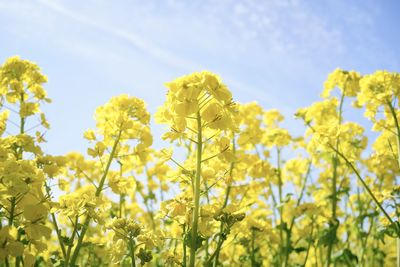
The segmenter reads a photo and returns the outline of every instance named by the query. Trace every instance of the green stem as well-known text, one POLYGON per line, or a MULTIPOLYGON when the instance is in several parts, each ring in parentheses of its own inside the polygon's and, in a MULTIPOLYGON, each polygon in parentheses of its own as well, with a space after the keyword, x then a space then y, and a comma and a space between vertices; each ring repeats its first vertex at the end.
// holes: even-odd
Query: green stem
POLYGON ((136 266, 134 253, 135 251, 135 244, 133 240, 131 238, 129 241, 129 246, 131 261, 131 267, 135 267, 136 266))
POLYGON ((397 243, 396 241, 397 247, 397 262, 396 260, 397 265, 395 266, 400 267, 400 237, 397 237, 396 239, 397 243))
MULTIPOLYGON (((17 198, 13 197, 11 199, 11 204, 9 220, 9 226, 12 226, 14 218, 15 213, 16 199, 17 198)), ((24 117, 20 117, 20 134, 24 134, 25 130, 25 119, 24 117)), ((22 160, 23 154, 23 148, 21 147, 16 151, 17 155, 16 155, 18 160, 22 160)), ((24 101, 24 93, 21 93, 20 96, 20 104, 21 106, 24 101)))
MULTIPOLYGON (((125 196, 122 192, 120 195, 119 204, 119 218, 122 218, 123 216, 123 211, 125 200, 125 196)), ((123 165, 122 163, 118 161, 120 167, 120 171, 119 171, 121 178, 123 174, 123 165)))
POLYGON ((391 102, 388 100, 387 102, 391 112, 393 118, 395 123, 397 134, 397 139, 396 137, 397 143, 398 157, 397 155, 399 165, 400 167, 400 126, 398 121, 396 112, 391 102))
POLYGON ((337 153, 332 159, 333 168, 332 189, 331 197, 332 203, 332 222, 329 223, 329 227, 334 229, 333 230, 333 237, 329 242, 327 252, 327 262, 326 266, 329 267, 331 263, 331 256, 333 248, 333 246, 336 241, 336 236, 337 224, 336 226, 337 221, 336 217, 337 193, 336 187, 337 181, 337 168, 338 164, 337 153))
POLYGON ((254 229, 250 230, 252 231, 251 246, 251 256, 250 254, 251 260, 251 266, 254 267, 256 266, 255 255, 255 231, 254 229))
MULTIPOLYGON (((57 238, 63 255, 64 259, 66 258, 66 252, 65 248, 61 235, 61 233, 56 220, 55 214, 51 212, 51 221, 55 230, 57 234, 57 238)), ((48 195, 50 196, 50 187, 45 182, 45 187, 48 195)))
POLYGON ((16 199, 17 198, 13 197, 11 199, 11 204, 10 213, 8 225, 11 226, 12 226, 14 217, 15 207, 16 199))
MULTIPOLYGON (((276 208, 278 204, 276 198, 272 189, 272 185, 270 181, 267 180, 267 176, 266 178, 265 176, 266 180, 265 182, 268 183, 268 187, 272 201, 273 206, 274 208, 272 209, 273 213, 273 220, 276 227, 278 224, 278 219, 279 219, 276 213, 276 208)), ((259 150, 255 144, 253 144, 254 147, 259 159, 262 159, 261 154, 259 150)), ((270 200, 269 199, 269 195, 266 194, 266 201, 270 200)))
POLYGON ((195 262, 197 242, 198 232, 197 234, 198 229, 198 225, 200 205, 200 185, 201 173, 202 151, 202 130, 201 117, 199 112, 197 112, 197 127, 198 129, 197 140, 196 171, 195 181, 194 188, 194 207, 192 227, 192 242, 190 252, 190 262, 189 267, 195 267, 195 262))
MULTIPOLYGON (((223 242, 224 244, 225 239, 222 238, 223 226, 222 222, 221 224, 220 231, 220 235, 217 247, 215 251, 209 261, 210 263, 215 255, 215 259, 214 266, 218 266, 220 252, 223 242)), ((222 207, 221 206, 221 211, 226 207, 228 202, 231 189, 231 184, 229 183, 227 187, 227 188, 224 201, 222 207)), ((230 167, 229 174, 230 178, 228 179, 232 179, 232 177, 234 166, 234 162, 231 162, 230 167)), ((232 149, 234 156, 236 152, 235 142, 235 138, 233 135, 232 144, 232 149)))
MULTIPOLYGON (((11 201, 10 214, 8 223, 10 227, 11 225, 12 227, 14 219, 15 215, 15 210, 17 202, 16 197, 12 197, 10 203, 11 201)), ((24 134, 25 130, 25 118, 21 116, 20 119, 20 134, 24 134)), ((22 160, 23 156, 23 147, 20 147, 19 150, 16 151, 17 155, 17 160, 22 160)), ((21 106, 24 101, 24 92, 20 94, 20 104, 21 106)), ((6 256, 6 264, 8 264, 8 256, 6 256)), ((16 264, 18 263, 19 266, 19 262, 16 257, 16 264)))
MULTIPOLYGON (((278 187, 279 207, 279 212, 280 222, 279 226, 280 246, 281 246, 280 251, 285 251, 289 248, 284 248, 284 247, 283 226, 285 222, 284 223, 283 212, 284 212, 282 200, 283 200, 283 191, 282 193, 283 188, 283 184, 281 170, 281 159, 280 150, 277 146, 277 161, 278 181, 278 187)), ((279 253, 279 262, 282 266, 283 258, 281 257, 283 257, 282 253, 279 253)))
POLYGON ((184 223, 183 228, 183 243, 182 241, 183 247, 183 260, 182 267, 186 267, 187 265, 187 255, 186 244, 184 236, 187 234, 186 231, 186 226, 184 223))
MULTIPOLYGON (((294 216, 291 221, 290 225, 286 238, 286 246, 285 255, 284 266, 288 266, 289 261, 288 263, 290 252, 290 248, 292 243, 291 241, 291 237, 295 221, 296 218, 294 216)), ((310 162, 306 173, 305 176, 304 181, 301 187, 300 194, 296 204, 296 208, 300 205, 302 198, 303 198, 306 187, 307 181, 311 171, 311 162, 310 162)))
MULTIPOLYGON (((231 183, 229 183, 227 187, 225 198, 223 204, 222 209, 226 207, 228 202, 231 188, 231 183)), ((234 168, 234 163, 236 162, 231 162, 230 164, 229 175, 230 177, 228 178, 232 179, 233 170, 234 168)), ((235 137, 236 136, 233 136, 232 143, 232 150, 234 156, 236 154, 235 137)))
MULTIPOLYGON (((74 227, 70 240, 69 239, 68 249, 66 253, 65 261, 65 265, 68 266, 70 256, 73 245, 74 240, 78 230, 78 221, 79 217, 77 215, 74 223, 74 227)), ((74 266, 74 264, 71 264, 71 266, 74 266)))
MULTIPOLYGON (((106 167, 102 176, 99 184, 95 193, 95 197, 99 197, 103 189, 106 177, 107 177, 113 158, 115 157, 116 149, 118 145, 122 132, 120 129, 117 137, 113 145, 113 147, 108 160, 106 167)), ((80 249, 81 249, 83 240, 89 225, 91 219, 90 216, 86 216, 86 218, 81 232, 79 236, 78 242, 71 259, 71 265, 74 266, 78 257, 80 249)))
POLYGON ((120 195, 119 208, 119 217, 122 218, 123 216, 123 208, 125 200, 124 198, 124 194, 122 194, 120 195))
MULTIPOLYGON (((389 106, 392 116, 394 120, 397 132, 397 148, 398 152, 397 155, 399 169, 400 167, 400 126, 398 121, 396 112, 391 102, 388 100, 387 102, 389 106)), ((400 235, 399 237, 398 235, 396 245, 397 243, 397 267, 400 267, 400 235)), ((400 232, 400 229, 399 230, 400 232)))
MULTIPOLYGON (((331 195, 332 205, 332 222, 330 223, 330 227, 333 227, 333 237, 330 241, 328 245, 327 254, 327 262, 326 266, 329 267, 331 262, 331 256, 333 249, 334 243, 336 242, 337 222, 337 217, 336 213, 337 209, 337 182, 338 176, 337 172, 338 166, 338 155, 336 152, 335 154, 332 158, 333 174, 332 181, 332 191, 331 195)), ((345 88, 343 88, 343 91, 341 95, 340 103, 338 113, 338 125, 340 128, 340 126, 342 122, 342 113, 345 94, 344 93, 345 88)), ((339 148, 339 141, 340 143, 339 136, 336 141, 336 150, 340 149, 339 148)))
MULTIPOLYGON (((20 116, 20 133, 21 135, 25 133, 25 125, 26 121, 25 117, 20 116)), ((22 160, 23 154, 23 149, 21 146, 19 150, 17 156, 19 160, 22 160)), ((20 104, 21 106, 24 102, 24 93, 21 93, 20 96, 20 104)))
POLYGON ((224 242, 224 239, 222 238, 220 238, 218 242, 217 247, 213 254, 212 254, 208 260, 208 264, 206 266, 212 265, 211 264, 212 262, 215 257, 215 259, 213 266, 215 267, 218 266, 219 259, 218 261, 220 251, 224 242))
MULTIPOLYGON (((386 211, 379 202, 366 183, 361 176, 358 171, 355 167, 342 153, 337 150, 332 146, 330 146, 332 149, 336 151, 341 158, 349 165, 356 175, 359 180, 362 184, 365 189, 369 195, 373 200, 378 207, 380 209, 391 224, 394 224, 394 222, 387 212, 386 211)), ((399 229, 397 225, 397 233, 400 233, 399 229)))
MULTIPOLYGON (((396 226, 396 229, 397 235, 400 236, 400 227, 398 223, 395 223, 389 215, 376 198, 375 196, 369 188, 355 167, 343 154, 338 151, 337 152, 346 162, 352 169, 370 196, 374 201, 379 208, 380 209, 391 224, 396 226)), ((397 238, 397 267, 400 267, 400 241, 398 236, 397 238)))
POLYGON ((314 227, 314 219, 312 219, 311 231, 310 235, 309 239, 310 238, 307 249, 305 258, 302 266, 306 266, 306 264, 308 260, 310 250, 312 242, 312 238, 314 227))
POLYGON ((15 263, 15 267, 19 267, 21 263, 22 257, 23 256, 17 256, 16 259, 15 263))

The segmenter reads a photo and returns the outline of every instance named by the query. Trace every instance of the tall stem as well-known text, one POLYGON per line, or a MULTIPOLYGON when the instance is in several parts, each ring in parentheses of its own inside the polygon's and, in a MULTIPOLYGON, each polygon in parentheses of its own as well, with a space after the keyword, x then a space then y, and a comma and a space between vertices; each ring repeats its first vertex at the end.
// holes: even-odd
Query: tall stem
MULTIPOLYGON (((220 250, 225 239, 220 235, 218 243, 217 248, 214 253, 215 257, 214 266, 217 266, 219 261, 219 258, 220 250)), ((231 182, 230 182, 227 187, 225 197, 223 204, 221 208, 221 211, 226 207, 228 202, 231 188, 231 182)), ((234 163, 236 162, 232 161, 230 165, 229 176, 230 176, 229 179, 232 179, 233 170, 235 165, 234 163)), ((236 153, 235 136, 233 136, 232 143, 232 149, 234 156, 236 153)), ((223 229, 223 224, 221 223, 220 229, 220 233, 222 233, 223 229)), ((213 258, 210 258, 210 262, 212 259, 213 258)))
POLYGON ((397 135, 396 141, 397 139, 397 153, 398 151, 397 158, 400 168, 400 126, 398 121, 396 112, 394 107, 390 101, 388 99, 387 103, 390 109, 391 113, 392 116, 395 123, 397 135))
MULTIPOLYGON (((15 210, 17 203, 17 198, 15 197, 11 197, 10 202, 10 210, 8 224, 10 226, 12 226, 14 222, 13 223, 15 216, 15 210)), ((20 134, 24 134, 25 132, 25 117, 20 116, 20 134)), ((23 158, 23 147, 20 147, 16 152, 17 161, 18 160, 22 160, 23 158)), ((20 106, 25 101, 24 97, 24 93, 23 91, 20 95, 20 106)), ((19 266, 19 260, 17 256, 16 259, 16 266, 19 266)), ((8 256, 6 256, 6 263, 8 263, 8 256)))
MULTIPOLYGON (((68 266, 69 260, 73 245, 73 242, 77 233, 78 229, 78 222, 79 218, 77 215, 74 223, 74 227, 70 240, 67 251, 65 259, 65 265, 68 266)), ((71 266, 75 266, 73 265, 71 264, 71 266)))
MULTIPOLYGON (((66 258, 66 252, 64 244, 62 238, 61 234, 61 230, 58 226, 54 211, 53 213, 52 211, 51 214, 51 221, 56 232, 58 241, 64 258, 66 258)), ((46 191, 50 199, 50 187, 49 187, 46 182, 45 185, 46 191)))
MULTIPOLYGON (((292 245, 291 237, 295 221, 296 218, 293 215, 286 237, 286 247, 285 252, 284 267, 288 266, 289 262, 290 249, 292 245)), ((302 185, 300 190, 300 194, 296 204, 296 208, 299 207, 299 206, 304 195, 305 189, 306 189, 307 181, 311 171, 311 162, 310 162, 306 173, 305 176, 304 181, 302 185)))
MULTIPOLYGON (((341 153, 341 152, 337 150, 332 146, 331 147, 332 149, 336 151, 341 158, 347 163, 356 175, 359 180, 362 184, 365 189, 369 195, 373 200, 378 207, 380 209, 391 224, 394 224, 394 222, 390 216, 377 199, 362 177, 354 165, 348 160, 346 156, 341 153)), ((395 224, 397 233, 400 233, 400 229, 398 224, 395 224)))
POLYGON ((395 239, 397 240, 396 244, 397 243, 397 265, 395 266, 400 267, 400 238, 398 237, 395 239))
POLYGON ((202 151, 202 130, 201 117, 199 112, 197 112, 197 142, 196 169, 196 173, 194 187, 194 209, 193 213, 192 232, 191 236, 192 238, 192 242, 190 252, 190 262, 189 267, 195 267, 195 260, 197 243, 198 233, 197 234, 198 228, 198 224, 200 204, 200 183, 201 173, 202 151))
MULTIPOLYGON (((15 214, 16 199, 16 197, 12 197, 10 201, 11 203, 9 220, 8 222, 9 226, 12 226, 15 214)), ((25 130, 25 117, 20 116, 20 134, 24 134, 25 130)), ((16 156, 18 160, 22 160, 23 156, 23 148, 21 147, 17 150, 16 151, 17 155, 16 156)), ((24 102, 24 93, 21 93, 20 96, 20 104, 21 106, 24 102)))
MULTIPOLYGON (((336 242, 337 222, 338 222, 336 217, 337 217, 337 181, 338 176, 337 172, 338 166, 338 161, 339 157, 337 152, 336 151, 334 155, 332 158, 333 174, 332 179, 332 186, 331 190, 332 190, 331 196, 332 204, 332 222, 330 223, 330 227, 333 232, 333 237, 330 241, 328 245, 327 254, 327 262, 326 266, 329 267, 331 262, 331 256, 333 249, 334 243, 336 242)), ((345 94, 342 91, 340 102, 338 113, 338 126, 339 128, 342 122, 342 114, 344 99, 345 94)), ((340 143, 339 136, 336 141, 336 150, 340 149, 339 148, 339 141, 340 143)))
MULTIPOLYGON (((397 134, 397 139, 396 137, 397 143, 397 157, 399 169, 400 167, 400 126, 397 117, 396 111, 394 107, 390 101, 388 100, 387 102, 391 112, 393 119, 395 123, 397 134)), ((397 267, 400 267, 400 236, 398 236, 397 239, 397 267)))
MULTIPOLYGON (((231 189, 231 182, 233 171, 235 164, 235 163, 233 160, 230 164, 229 175, 230 182, 227 187, 225 198, 223 204, 222 209, 226 207, 228 202, 231 189)), ((236 153, 235 136, 233 136, 232 141, 232 151, 235 156, 236 153)))
POLYGON ((305 258, 303 264, 303 266, 307 266, 306 265, 309 255, 312 242, 313 243, 312 239, 314 227, 314 218, 312 218, 311 230, 310 235, 310 240, 308 240, 309 243, 308 244, 305 258))
POLYGON ((283 235, 284 220, 283 215, 284 210, 282 200, 283 202, 283 185, 281 169, 281 152, 279 148, 277 146, 277 161, 278 181, 278 187, 279 207, 279 215, 280 219, 279 230, 281 251, 279 254, 279 262, 282 266, 283 260, 283 251, 286 255, 286 250, 289 248, 285 248, 284 243, 285 243, 283 235))
POLYGON ((135 256, 134 257, 135 247, 135 243, 131 238, 129 241, 129 246, 131 261, 131 267, 136 267, 135 256))
MULTIPOLYGON (((117 146, 119 142, 121 136, 122 130, 119 130, 118 136, 117 137, 113 145, 113 147, 108 160, 106 167, 102 176, 99 184, 95 193, 95 197, 99 197, 103 189, 106 177, 107 177, 112 161, 115 156, 117 146)), ((71 266, 74 266, 78 257, 80 249, 81 249, 83 240, 87 230, 88 229, 91 218, 90 216, 86 216, 86 218, 81 232, 79 236, 78 242, 71 259, 71 266)))
POLYGON ((184 235, 186 235, 186 224, 184 224, 183 227, 183 243, 182 241, 183 247, 183 254, 182 267, 186 267, 187 265, 187 255, 186 244, 185 240, 184 235))
POLYGON ((255 231, 254 229, 250 230, 252 231, 251 240, 251 253, 250 257, 251 261, 251 266, 254 267, 256 266, 255 255, 255 231))

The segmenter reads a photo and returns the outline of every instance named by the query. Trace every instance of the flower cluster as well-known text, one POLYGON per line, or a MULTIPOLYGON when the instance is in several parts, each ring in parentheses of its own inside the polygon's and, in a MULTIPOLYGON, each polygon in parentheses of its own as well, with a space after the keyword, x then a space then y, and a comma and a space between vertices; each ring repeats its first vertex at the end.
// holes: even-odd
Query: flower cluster
POLYGON ((84 131, 83 137, 90 144, 85 153, 73 152, 58 156, 45 154, 42 147, 49 124, 41 110, 42 105, 51 102, 44 88, 47 79, 35 63, 12 56, 0 68, 0 266, 235 266, 394 266, 396 261, 396 239, 400 239, 400 188, 398 182, 400 171, 400 73, 380 71, 367 75, 339 69, 329 74, 324 86, 321 100, 297 111, 295 115, 304 125, 304 134, 286 129, 287 121, 277 108, 266 110, 255 102, 244 104, 235 102, 229 89, 216 74, 206 71, 189 74, 168 82, 166 100, 155 115, 156 122, 167 125, 169 130, 160 138, 169 141, 161 151, 153 148, 153 137, 150 127, 150 115, 143 100, 124 94, 113 98, 95 110, 96 127, 84 131), (360 108, 375 134, 371 134, 365 122, 358 120, 360 108))

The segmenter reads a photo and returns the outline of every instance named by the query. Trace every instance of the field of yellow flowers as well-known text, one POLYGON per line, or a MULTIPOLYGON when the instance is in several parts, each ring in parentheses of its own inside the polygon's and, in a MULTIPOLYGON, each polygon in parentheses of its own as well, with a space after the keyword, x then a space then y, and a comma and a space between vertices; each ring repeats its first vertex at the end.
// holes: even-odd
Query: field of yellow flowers
POLYGON ((207 71, 192 73, 167 83, 166 100, 154 116, 156 122, 165 125, 166 130, 162 138, 170 142, 170 146, 160 150, 152 148, 153 138, 150 126, 150 115, 143 100, 127 95, 116 96, 95 111, 96 128, 85 131, 83 135, 88 142, 87 154, 46 155, 41 148, 49 124, 40 108, 51 101, 44 88, 47 79, 35 63, 12 56, 0 66, 0 266, 203 266, 207 267, 226 266, 399 266, 399 206, 400 188, 397 183, 400 167, 400 74, 386 71, 365 75, 352 71, 337 69, 328 75, 319 101, 298 110, 294 116, 304 123, 304 136, 295 136, 280 125, 284 119, 278 110, 265 110, 255 102, 239 104, 219 76, 207 71), (357 122, 347 120, 344 111, 350 109, 363 109, 365 120, 357 122), (10 123, 19 128, 17 133, 7 130, 10 123))

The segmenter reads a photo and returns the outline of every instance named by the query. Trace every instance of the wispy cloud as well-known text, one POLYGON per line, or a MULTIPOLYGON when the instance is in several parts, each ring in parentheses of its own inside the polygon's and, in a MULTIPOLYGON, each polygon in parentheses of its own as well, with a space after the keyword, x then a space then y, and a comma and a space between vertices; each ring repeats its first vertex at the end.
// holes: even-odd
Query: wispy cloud
MULTIPOLYGON (((47 0, 39 0, 40 3, 66 17, 73 20, 109 35, 112 38, 118 38, 129 43, 138 49, 158 60, 170 66, 186 71, 202 70, 204 67, 197 63, 189 59, 180 56, 166 49, 156 45, 152 41, 145 38, 136 33, 108 25, 98 20, 70 9, 58 2, 47 0)), ((235 88, 236 91, 263 102, 269 106, 273 106, 274 104, 278 103, 278 99, 264 91, 256 88, 252 85, 234 78, 227 73, 223 75, 225 81, 235 88)), ((91 53, 94 48, 75 46, 76 51, 86 54, 87 53, 91 53)), ((281 109, 288 114, 293 110, 281 103, 281 109)))
MULTIPOLYGON (((312 9, 310 4, 296 0, 273 0, 267 1, 245 0, 234 0, 214 1, 208 0, 184 2, 176 1, 161 2, 149 0, 144 5, 142 1, 119 2, 97 1, 73 2, 46 0, 38 0, 42 17, 36 15, 32 20, 48 22, 49 18, 45 14, 53 15, 53 19, 57 23, 60 17, 88 31, 94 30, 121 46, 125 44, 154 60, 182 73, 209 68, 218 71, 242 96, 252 95, 270 107, 274 102, 285 106, 285 101, 279 101, 281 94, 279 81, 290 78, 295 71, 300 78, 309 82, 334 60, 345 57, 348 49, 343 29, 330 21, 324 14, 312 9), (268 90, 259 86, 268 79, 268 90), (112 7, 117 13, 106 9, 112 7)), ((114 49, 105 51, 111 45, 105 46, 100 43, 85 41, 83 36, 78 36, 73 42, 58 34, 58 42, 68 49, 87 57, 97 58, 104 57, 113 58, 121 62, 128 61, 125 50, 114 49)), ((351 17, 361 25, 373 23, 367 12, 360 12, 353 5, 349 5, 353 12, 361 15, 351 17)), ((34 4, 30 4, 30 8, 37 9, 34 4)))
POLYGON ((99 30, 105 33, 115 37, 120 38, 132 44, 137 48, 142 50, 148 54, 166 63, 175 67, 187 69, 187 68, 194 69, 199 68, 199 66, 192 62, 186 59, 177 56, 164 49, 155 45, 151 42, 140 36, 131 32, 126 31, 122 29, 111 27, 94 19, 92 19, 84 15, 69 9, 59 3, 55 1, 47 0, 39 0, 39 2, 43 4, 49 8, 69 18, 79 22, 87 26, 93 27, 94 29, 99 30))

